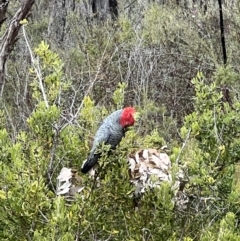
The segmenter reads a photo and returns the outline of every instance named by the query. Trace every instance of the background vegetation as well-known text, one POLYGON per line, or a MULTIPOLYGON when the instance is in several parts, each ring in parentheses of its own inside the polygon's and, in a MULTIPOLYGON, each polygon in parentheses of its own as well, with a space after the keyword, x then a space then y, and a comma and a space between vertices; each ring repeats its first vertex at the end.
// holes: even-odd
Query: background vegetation
MULTIPOLYGON (((239 186, 240 114, 239 94, 240 34, 240 1, 223 1, 223 10, 227 55, 227 65, 223 65, 219 23, 219 7, 216 1, 118 1, 118 18, 111 19, 110 13, 104 20, 92 12, 90 4, 84 0, 54 1, 41 0, 34 3, 27 21, 18 22, 21 26, 14 45, 7 58, 5 73, 5 82, 2 86, 0 112, 0 240, 92 240, 96 241, 117 240, 182 241, 201 240, 234 241, 240 240, 239 218, 240 190, 239 186), (101 177, 101 185, 97 186, 87 175, 80 175, 80 181, 86 188, 70 203, 62 197, 56 196, 56 179, 62 167, 66 166, 78 171, 88 154, 92 138, 102 119, 114 110, 130 105, 136 107, 141 116, 133 130, 129 132, 112 156, 107 159, 101 177), (188 199, 187 206, 182 209, 177 208, 170 182, 164 183, 160 189, 148 190, 135 204, 129 179, 126 157, 131 152, 143 147, 161 148, 162 144, 168 146, 174 173, 181 168, 184 172, 186 181, 178 193, 188 199)), ((23 6, 24 2, 12 1, 8 4, 5 21, 1 25, 1 37, 10 28, 14 14, 23 6)))

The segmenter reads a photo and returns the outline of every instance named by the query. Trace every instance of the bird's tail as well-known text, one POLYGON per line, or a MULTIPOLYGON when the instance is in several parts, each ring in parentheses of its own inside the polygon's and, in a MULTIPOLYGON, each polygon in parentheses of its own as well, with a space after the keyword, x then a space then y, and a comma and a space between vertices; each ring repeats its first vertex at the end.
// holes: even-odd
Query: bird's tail
POLYGON ((89 157, 82 167, 81 170, 81 172, 85 174, 86 173, 93 167, 94 167, 100 157, 100 154, 94 154, 94 155, 89 157))

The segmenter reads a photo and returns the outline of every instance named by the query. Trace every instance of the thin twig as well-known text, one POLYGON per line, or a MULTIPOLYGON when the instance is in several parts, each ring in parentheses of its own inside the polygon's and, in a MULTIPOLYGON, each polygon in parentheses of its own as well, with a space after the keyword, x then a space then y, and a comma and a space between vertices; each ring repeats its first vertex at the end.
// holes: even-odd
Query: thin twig
POLYGON ((48 218, 44 215, 40 209, 38 209, 39 212, 47 224, 49 222, 48 218))
POLYGON ((23 33, 24 38, 27 45, 27 47, 29 51, 31 59, 31 61, 33 65, 35 71, 38 79, 39 80, 39 84, 42 94, 46 107, 49 108, 49 106, 46 94, 44 88, 42 78, 43 80, 42 76, 41 71, 39 64, 39 61, 36 61, 36 60, 33 55, 32 50, 28 41, 27 36, 25 29, 25 28, 24 24, 22 27, 23 33))
POLYGON ((53 139, 53 143, 52 148, 50 154, 50 161, 48 167, 47 174, 46 174, 47 176, 48 184, 51 189, 55 192, 56 192, 56 191, 52 182, 53 169, 55 157, 55 154, 57 146, 59 135, 59 131, 58 127, 56 127, 54 126, 55 131, 53 139), (51 183, 51 187, 50 185, 51 183))
POLYGON ((179 164, 180 156, 185 148, 186 145, 190 136, 191 131, 191 127, 188 132, 185 140, 183 144, 182 143, 182 147, 180 151, 176 160, 176 163, 179 164))
MULTIPOLYGON (((106 51, 110 41, 110 37, 109 36, 108 42, 109 43, 107 43, 102 55, 99 66, 98 67, 95 77, 93 81, 91 81, 90 86, 89 84, 88 88, 85 93, 85 96, 88 96, 94 85, 97 80, 97 78, 101 69, 103 61, 103 59, 105 55, 106 51)), ((61 131, 65 128, 77 118, 79 113, 81 110, 83 106, 84 101, 84 97, 79 107, 76 112, 69 121, 62 126, 60 130, 61 131)))

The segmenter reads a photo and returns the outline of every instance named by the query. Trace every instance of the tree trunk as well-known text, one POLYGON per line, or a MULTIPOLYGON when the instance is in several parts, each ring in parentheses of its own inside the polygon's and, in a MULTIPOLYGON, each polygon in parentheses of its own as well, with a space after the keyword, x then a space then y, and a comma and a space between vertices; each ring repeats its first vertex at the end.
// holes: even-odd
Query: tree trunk
POLYGON ((0 28, 1 26, 6 19, 6 15, 7 9, 9 2, 10 1, 4 0, 0 0, 0 28))
POLYGON ((92 11, 100 20, 104 20, 106 19, 108 14, 111 14, 112 19, 116 19, 118 16, 118 5, 117 0, 91 0, 90 3, 92 7, 92 11))

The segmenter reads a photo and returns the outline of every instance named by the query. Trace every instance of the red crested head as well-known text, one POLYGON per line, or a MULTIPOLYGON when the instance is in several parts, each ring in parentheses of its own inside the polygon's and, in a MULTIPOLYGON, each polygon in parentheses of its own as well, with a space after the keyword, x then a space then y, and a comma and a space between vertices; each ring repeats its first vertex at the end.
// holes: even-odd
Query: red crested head
POLYGON ((120 118, 120 123, 123 128, 127 127, 128 126, 133 126, 135 122, 134 115, 136 112, 135 108, 131 107, 127 107, 125 108, 124 108, 120 118))

